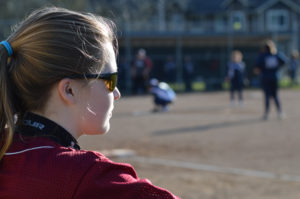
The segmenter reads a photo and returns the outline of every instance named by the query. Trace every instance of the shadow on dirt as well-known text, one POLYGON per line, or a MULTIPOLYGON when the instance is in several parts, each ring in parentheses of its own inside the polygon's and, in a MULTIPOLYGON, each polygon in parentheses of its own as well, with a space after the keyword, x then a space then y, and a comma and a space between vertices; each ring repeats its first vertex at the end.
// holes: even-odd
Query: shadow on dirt
POLYGON ((169 129, 157 131, 153 132, 152 135, 156 136, 173 134, 190 133, 204 132, 208 130, 220 128, 224 128, 228 127, 237 126, 247 125, 257 123, 262 122, 264 121, 259 118, 255 118, 251 119, 243 120, 224 122, 211 124, 195 126, 191 127, 186 127, 173 129, 169 129))

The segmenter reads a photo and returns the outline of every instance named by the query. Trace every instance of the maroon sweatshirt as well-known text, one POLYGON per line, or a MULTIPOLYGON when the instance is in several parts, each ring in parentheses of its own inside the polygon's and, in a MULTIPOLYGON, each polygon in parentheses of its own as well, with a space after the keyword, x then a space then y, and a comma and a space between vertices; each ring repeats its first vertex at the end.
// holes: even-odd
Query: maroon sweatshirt
POLYGON ((31 114, 31 117, 27 117, 27 121, 23 123, 23 127, 19 129, 15 136, 11 146, 0 163, 0 199, 40 199, 72 199, 92 199, 96 198, 107 199, 179 199, 168 191, 162 188, 152 185, 150 181, 146 179, 139 179, 135 171, 131 165, 122 163, 113 162, 98 152, 91 151, 79 150, 77 143, 63 128, 44 118, 40 118, 35 115, 31 114), (46 135, 40 130, 48 130, 52 129, 51 133, 46 135), (66 143, 70 143, 71 147, 65 146, 66 143), (53 127, 59 133, 54 133, 53 127), (66 136, 56 137, 61 134, 66 136))

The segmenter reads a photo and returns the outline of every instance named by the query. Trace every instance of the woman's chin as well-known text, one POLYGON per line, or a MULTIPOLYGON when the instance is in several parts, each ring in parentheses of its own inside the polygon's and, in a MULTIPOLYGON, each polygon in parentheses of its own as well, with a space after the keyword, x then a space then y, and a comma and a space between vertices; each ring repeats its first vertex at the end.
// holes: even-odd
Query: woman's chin
POLYGON ((102 129, 92 130, 87 131, 83 134, 88 135, 100 135, 108 133, 108 132, 110 129, 110 125, 107 125, 107 126, 100 128, 102 129))
POLYGON ((98 134, 105 134, 109 132, 110 128, 110 124, 108 124, 100 130, 98 134))

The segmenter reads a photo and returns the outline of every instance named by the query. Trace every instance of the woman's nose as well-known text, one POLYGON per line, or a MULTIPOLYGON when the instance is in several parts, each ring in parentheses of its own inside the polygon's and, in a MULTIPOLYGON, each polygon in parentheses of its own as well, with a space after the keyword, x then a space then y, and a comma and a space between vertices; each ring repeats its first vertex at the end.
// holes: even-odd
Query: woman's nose
POLYGON ((121 95, 121 94, 117 87, 116 87, 113 92, 114 96, 114 100, 116 100, 120 99, 121 95))

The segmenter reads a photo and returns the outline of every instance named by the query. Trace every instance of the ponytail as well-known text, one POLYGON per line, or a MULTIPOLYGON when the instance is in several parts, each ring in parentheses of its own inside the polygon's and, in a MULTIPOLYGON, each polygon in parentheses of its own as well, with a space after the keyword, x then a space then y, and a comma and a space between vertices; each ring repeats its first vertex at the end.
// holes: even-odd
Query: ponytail
POLYGON ((0 160, 2 159, 5 153, 9 147, 12 141, 15 127, 14 122, 14 109, 12 95, 12 90, 11 88, 12 86, 9 79, 9 66, 8 68, 10 58, 9 53, 6 48, 2 43, 0 46, 0 97, 1 95, 0 102, 0 160))

